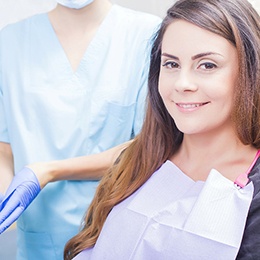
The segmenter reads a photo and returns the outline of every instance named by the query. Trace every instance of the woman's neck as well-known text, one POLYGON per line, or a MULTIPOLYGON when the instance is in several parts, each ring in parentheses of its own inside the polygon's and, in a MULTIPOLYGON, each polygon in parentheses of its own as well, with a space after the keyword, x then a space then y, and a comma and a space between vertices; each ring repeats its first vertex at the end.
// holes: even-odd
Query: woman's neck
POLYGON ((225 177, 233 181, 240 173, 245 172, 253 160, 256 153, 256 149, 249 145, 245 145, 239 140, 234 131, 230 129, 230 130, 220 132, 218 135, 211 133, 213 134, 184 135, 183 141, 178 151, 170 160, 177 165, 182 171, 194 180, 206 180, 207 177, 211 169, 215 169, 222 173, 225 177))

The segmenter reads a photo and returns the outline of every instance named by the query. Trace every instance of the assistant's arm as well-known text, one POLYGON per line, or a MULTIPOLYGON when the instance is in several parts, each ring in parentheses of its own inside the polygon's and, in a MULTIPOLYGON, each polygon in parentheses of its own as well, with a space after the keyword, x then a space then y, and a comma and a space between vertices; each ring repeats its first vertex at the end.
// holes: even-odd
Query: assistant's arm
MULTIPOLYGON (((120 145, 98 154, 85 156, 64 160, 47 162, 45 163, 35 163, 24 167, 21 171, 16 174, 7 190, 4 197, 0 201, 0 234, 6 230, 12 223, 16 221, 23 212, 37 196, 41 190, 48 182, 52 182, 60 180, 84 180, 89 179, 93 180, 100 179, 105 171, 112 165, 123 150, 128 146, 131 141, 120 145)), ((10 181, 7 177, 6 186, 10 181)))
POLYGON ((3 194, 4 194, 11 182, 13 178, 14 172, 13 161, 13 157, 12 150, 10 144, 2 142, 0 142, 0 167, 1 165, 0 172, 0 193, 3 194))
POLYGON ((46 162, 33 163, 25 167, 30 168, 35 174, 40 184, 42 189, 47 183, 62 180, 99 180, 108 169, 108 168, 112 166, 116 159, 120 154, 132 141, 128 141, 128 142, 121 144, 103 152, 96 154, 78 157, 73 158, 69 159, 46 162))

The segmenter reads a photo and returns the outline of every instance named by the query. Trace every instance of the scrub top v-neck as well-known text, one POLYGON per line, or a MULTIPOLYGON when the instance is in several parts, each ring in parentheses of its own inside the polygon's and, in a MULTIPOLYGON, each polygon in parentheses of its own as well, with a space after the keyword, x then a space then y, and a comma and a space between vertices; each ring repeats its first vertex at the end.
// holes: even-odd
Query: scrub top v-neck
POLYGON ((53 38, 51 47, 56 49, 56 50, 60 49, 60 51, 56 54, 60 56, 59 59, 64 66, 59 69, 61 70, 57 72, 60 73, 71 74, 77 77, 82 80, 85 76, 86 70, 86 66, 88 66, 88 60, 95 61, 102 51, 102 49, 106 48, 105 43, 107 38, 111 35, 113 31, 113 27, 111 27, 111 20, 114 12, 115 6, 114 6, 104 19, 95 33, 93 37, 86 47, 83 55, 80 61, 76 70, 73 70, 69 60, 59 40, 49 19, 48 14, 43 14, 43 24, 47 25, 46 27, 47 33, 53 38))

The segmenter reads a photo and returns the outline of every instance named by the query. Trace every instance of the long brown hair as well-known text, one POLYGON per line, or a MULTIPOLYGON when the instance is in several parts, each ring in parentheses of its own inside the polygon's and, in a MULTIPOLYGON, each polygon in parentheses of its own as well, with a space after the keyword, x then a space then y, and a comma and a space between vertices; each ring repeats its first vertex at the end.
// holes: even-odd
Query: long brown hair
POLYGON ((173 120, 167 111, 159 94, 158 89, 161 55, 161 42, 168 25, 177 19, 182 19, 219 35, 231 42, 237 49, 239 60, 239 83, 235 91, 233 116, 238 136, 242 143, 252 145, 258 149, 260 148, 260 118, 259 114, 260 108, 260 18, 257 13, 246 0, 179 0, 168 10, 167 15, 155 37, 151 55, 151 59, 148 83, 149 92, 148 93, 146 117, 141 132, 123 153, 115 164, 102 179, 98 187, 94 198, 87 212, 82 230, 66 244, 64 255, 65 259, 70 259, 83 250, 94 246, 107 216, 114 206, 129 196, 145 183, 150 176, 170 157, 177 151, 183 139, 183 135, 177 128, 173 120))

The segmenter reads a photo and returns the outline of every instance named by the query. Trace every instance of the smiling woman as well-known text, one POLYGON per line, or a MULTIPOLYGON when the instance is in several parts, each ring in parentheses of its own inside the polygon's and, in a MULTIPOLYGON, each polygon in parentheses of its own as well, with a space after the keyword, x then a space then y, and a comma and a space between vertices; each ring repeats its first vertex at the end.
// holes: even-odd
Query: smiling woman
POLYGON ((218 131, 234 134, 234 127, 230 117, 233 104, 234 90, 237 84, 238 74, 238 54, 236 48, 226 39, 218 35, 183 20, 177 20, 169 25, 164 35, 162 43, 162 54, 161 67, 159 79, 159 92, 169 113, 180 131, 191 138, 191 134, 196 134, 196 139, 202 133, 205 140, 207 133, 211 139, 213 134, 218 134, 218 131))
POLYGON ((82 229, 65 247, 65 259, 117 259, 202 260, 260 259, 259 243, 260 239, 260 161, 259 157, 260 141, 260 17, 247 0, 179 0, 169 10, 155 38, 152 50, 149 77, 149 90, 146 116, 142 131, 124 151, 109 172, 102 178, 92 203, 85 217, 82 229))

